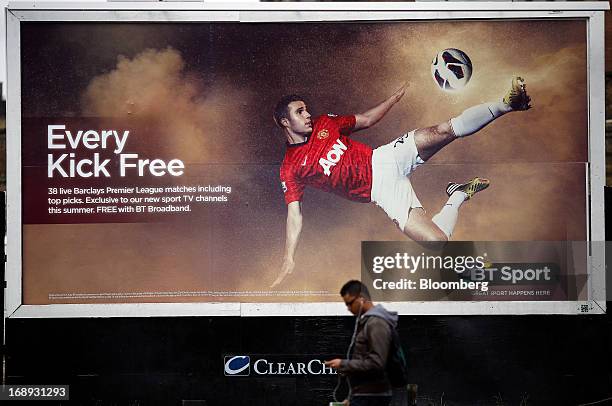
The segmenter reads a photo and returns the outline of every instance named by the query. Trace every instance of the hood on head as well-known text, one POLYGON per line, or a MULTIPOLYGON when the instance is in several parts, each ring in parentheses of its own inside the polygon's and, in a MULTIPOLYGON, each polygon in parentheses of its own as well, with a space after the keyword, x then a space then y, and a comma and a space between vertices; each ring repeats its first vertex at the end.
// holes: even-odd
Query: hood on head
POLYGON ((382 305, 378 304, 371 308, 371 309, 361 316, 362 320, 368 317, 378 317, 383 319, 392 325, 393 328, 396 328, 398 323, 398 313, 394 311, 389 311, 385 309, 382 305))

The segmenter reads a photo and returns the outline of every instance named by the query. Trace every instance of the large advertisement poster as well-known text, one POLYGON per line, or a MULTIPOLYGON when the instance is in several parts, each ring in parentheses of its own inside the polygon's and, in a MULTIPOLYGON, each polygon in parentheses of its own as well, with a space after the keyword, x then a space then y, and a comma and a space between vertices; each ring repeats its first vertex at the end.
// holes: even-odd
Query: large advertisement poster
POLYGON ((489 275, 490 289, 482 291, 482 285, 449 285, 443 269, 427 284, 394 292, 393 300, 586 300, 584 255, 568 243, 588 240, 587 192, 589 151, 586 20, 530 20, 291 23, 21 23, 21 93, 23 304, 183 302, 336 302, 341 284, 379 266, 389 268, 381 258, 428 255, 412 240, 450 241, 442 251, 461 241, 479 241, 468 249, 499 253, 497 258, 475 258, 469 269, 499 267, 500 271, 473 272, 474 283, 489 275), (508 279, 502 279, 501 267, 508 266, 508 279), (490 295, 495 290, 522 292, 490 295))

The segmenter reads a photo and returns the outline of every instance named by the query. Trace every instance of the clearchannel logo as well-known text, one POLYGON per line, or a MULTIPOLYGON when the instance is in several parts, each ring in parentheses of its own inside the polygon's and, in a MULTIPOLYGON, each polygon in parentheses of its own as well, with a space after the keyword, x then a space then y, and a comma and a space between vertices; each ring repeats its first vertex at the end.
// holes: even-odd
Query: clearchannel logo
POLYGON ((224 376, 250 376, 250 356, 224 356, 224 376))
POLYGON ((271 376, 277 377, 286 376, 309 376, 336 375, 337 371, 325 365, 323 360, 317 358, 305 356, 289 356, 267 355, 255 356, 241 355, 224 357, 224 376, 250 376, 252 375, 260 377, 271 376))

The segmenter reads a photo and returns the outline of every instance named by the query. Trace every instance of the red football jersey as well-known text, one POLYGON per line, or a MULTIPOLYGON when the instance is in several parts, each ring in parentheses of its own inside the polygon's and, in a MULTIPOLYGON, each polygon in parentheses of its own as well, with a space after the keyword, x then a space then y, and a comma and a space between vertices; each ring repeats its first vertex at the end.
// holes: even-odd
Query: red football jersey
POLYGON ((353 140, 348 137, 355 126, 355 116, 342 116, 324 115, 313 119, 313 132, 305 142, 297 144, 287 144, 287 150, 280 171, 281 184, 285 195, 286 204, 302 199, 305 186, 309 185, 313 187, 337 194, 350 200, 361 202, 370 202, 372 182, 372 148, 362 143, 353 140))

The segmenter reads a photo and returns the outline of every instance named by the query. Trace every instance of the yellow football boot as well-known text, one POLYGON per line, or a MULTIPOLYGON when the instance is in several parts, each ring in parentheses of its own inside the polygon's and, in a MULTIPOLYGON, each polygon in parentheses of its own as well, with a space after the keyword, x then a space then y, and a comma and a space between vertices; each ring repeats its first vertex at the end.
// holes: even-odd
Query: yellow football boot
POLYGON ((477 193, 485 189, 489 186, 490 182, 488 179, 476 177, 466 183, 461 184, 455 183, 449 183, 446 189, 446 192, 449 197, 456 191, 464 192, 467 196, 466 200, 470 199, 477 193))
POLYGON ((512 110, 517 111, 527 110, 532 107, 530 103, 532 99, 527 95, 525 80, 519 76, 515 76, 512 80, 512 84, 511 88, 504 97, 503 100, 504 103, 512 108, 512 110))

